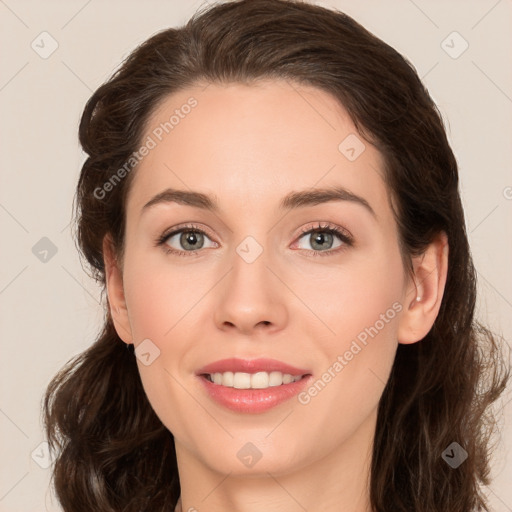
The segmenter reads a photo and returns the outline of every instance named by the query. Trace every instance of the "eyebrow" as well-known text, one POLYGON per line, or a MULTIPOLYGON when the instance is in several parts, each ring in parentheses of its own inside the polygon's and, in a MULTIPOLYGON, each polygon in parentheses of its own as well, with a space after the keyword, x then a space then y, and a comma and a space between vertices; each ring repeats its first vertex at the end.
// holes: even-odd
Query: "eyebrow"
MULTIPOLYGON (((346 201, 361 205, 377 220, 377 215, 367 200, 351 192, 340 186, 326 188, 316 188, 299 191, 295 191, 288 194, 282 199, 279 205, 279 210, 283 211, 316 205, 333 201, 346 201)), ((156 195, 143 206, 141 214, 158 204, 175 203, 194 207, 218 213, 220 209, 217 200, 212 196, 200 192, 174 189, 169 188, 156 195)))

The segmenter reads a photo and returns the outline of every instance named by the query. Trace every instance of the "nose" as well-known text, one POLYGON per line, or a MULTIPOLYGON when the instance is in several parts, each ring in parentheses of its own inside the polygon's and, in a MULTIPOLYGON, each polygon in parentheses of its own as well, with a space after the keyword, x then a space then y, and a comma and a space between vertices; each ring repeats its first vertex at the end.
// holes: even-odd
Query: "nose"
POLYGON ((286 294, 286 288, 277 276, 279 273, 277 269, 269 267, 265 251, 254 261, 248 262, 235 252, 231 269, 219 285, 219 289, 216 294, 215 313, 215 322, 218 328, 225 331, 235 331, 240 334, 249 335, 257 334, 261 331, 269 333, 276 332, 284 328, 288 314, 285 304, 286 294))

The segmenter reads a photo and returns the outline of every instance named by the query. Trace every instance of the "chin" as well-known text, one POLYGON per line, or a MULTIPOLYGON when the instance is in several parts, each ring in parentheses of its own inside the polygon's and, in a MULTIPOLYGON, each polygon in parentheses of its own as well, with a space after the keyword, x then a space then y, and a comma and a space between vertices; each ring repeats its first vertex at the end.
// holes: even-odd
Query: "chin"
POLYGON ((276 446, 271 445, 266 448, 259 448, 260 444, 249 441, 242 442, 231 440, 230 445, 220 453, 213 447, 207 454, 203 453, 203 461, 213 470, 220 473, 225 474, 244 476, 263 477, 268 477, 268 473, 273 475, 286 474, 291 472, 306 464, 305 460, 297 457, 297 449, 292 447, 288 449, 277 449, 276 446))

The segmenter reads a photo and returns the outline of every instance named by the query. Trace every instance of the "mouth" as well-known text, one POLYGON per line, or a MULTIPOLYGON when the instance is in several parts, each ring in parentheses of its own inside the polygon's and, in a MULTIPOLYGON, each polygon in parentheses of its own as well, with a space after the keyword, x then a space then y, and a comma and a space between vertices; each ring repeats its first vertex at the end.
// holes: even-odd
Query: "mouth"
POLYGON ((197 372, 196 376, 200 381, 208 397, 217 404, 239 413, 262 413, 289 400, 298 394, 309 382, 312 378, 312 373, 305 369, 300 369, 276 360, 267 359, 247 360, 232 358, 209 364, 197 372))

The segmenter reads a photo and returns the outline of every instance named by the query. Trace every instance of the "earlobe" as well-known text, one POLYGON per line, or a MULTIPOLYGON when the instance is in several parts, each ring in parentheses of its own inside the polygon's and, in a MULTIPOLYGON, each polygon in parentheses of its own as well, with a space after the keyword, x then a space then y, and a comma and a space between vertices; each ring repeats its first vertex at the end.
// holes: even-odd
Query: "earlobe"
POLYGON ((406 307, 399 321, 398 342, 405 344, 414 343, 424 338, 433 326, 440 309, 447 277, 449 248, 447 236, 442 231, 438 236, 428 247, 422 255, 413 259, 414 277, 414 285, 407 290, 404 301, 406 307))
POLYGON ((111 317, 118 335, 125 343, 132 344, 133 340, 124 293, 123 280, 122 272, 118 264, 112 240, 110 234, 106 234, 103 240, 103 252, 105 268, 105 278, 107 290, 108 302, 111 317))

